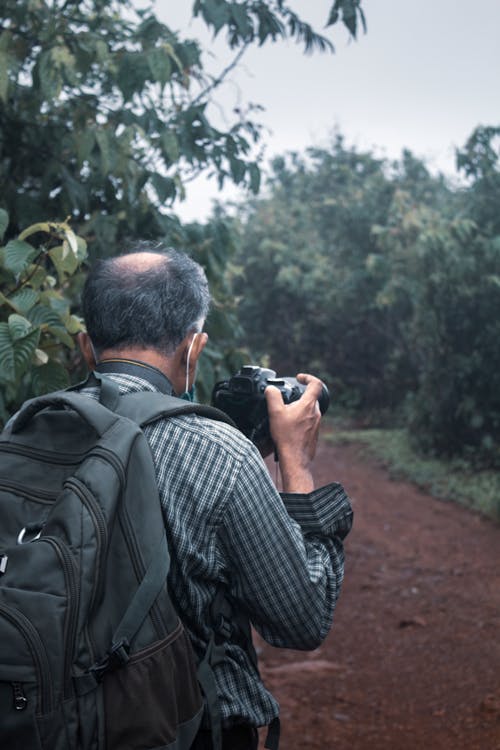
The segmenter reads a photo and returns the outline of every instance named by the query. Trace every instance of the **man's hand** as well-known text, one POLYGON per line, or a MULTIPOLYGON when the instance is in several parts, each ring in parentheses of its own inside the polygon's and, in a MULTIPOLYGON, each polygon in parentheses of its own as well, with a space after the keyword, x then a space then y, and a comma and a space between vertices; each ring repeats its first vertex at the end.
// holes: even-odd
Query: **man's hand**
POLYGON ((268 386, 265 391, 270 427, 270 432, 276 448, 283 482, 283 492, 308 493, 314 489, 311 466, 316 450, 321 416, 318 401, 322 388, 322 381, 310 374, 297 374, 297 380, 307 386, 300 399, 289 404, 284 404, 281 392, 273 386, 268 386))

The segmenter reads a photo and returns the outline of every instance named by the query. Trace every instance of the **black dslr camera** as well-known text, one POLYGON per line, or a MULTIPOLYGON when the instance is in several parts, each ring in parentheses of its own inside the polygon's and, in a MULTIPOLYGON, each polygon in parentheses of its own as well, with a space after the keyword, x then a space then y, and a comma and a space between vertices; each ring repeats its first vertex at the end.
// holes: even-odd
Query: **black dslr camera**
MULTIPOLYGON (((275 386, 281 391, 284 403, 288 404, 299 399, 305 390, 306 386, 298 382, 296 378, 290 377, 276 377, 275 371, 257 366, 244 366, 233 376, 229 380, 221 381, 215 384, 212 394, 212 405, 216 407, 230 416, 240 431, 244 433, 258 448, 263 449, 271 443, 267 405, 264 392, 268 385, 275 386)), ((322 392, 318 401, 322 415, 326 412, 330 402, 328 388, 323 384, 322 392)))

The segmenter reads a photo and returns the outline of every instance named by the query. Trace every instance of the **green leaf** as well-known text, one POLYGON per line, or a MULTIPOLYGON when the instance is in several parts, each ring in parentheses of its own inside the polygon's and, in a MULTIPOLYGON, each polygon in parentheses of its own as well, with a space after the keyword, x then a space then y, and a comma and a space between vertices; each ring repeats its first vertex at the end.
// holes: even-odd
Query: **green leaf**
POLYGON ((0 388, 0 423, 5 424, 8 420, 10 415, 6 407, 5 393, 3 392, 4 388, 0 388))
POLYGON ((66 328, 69 334, 74 335, 80 332, 85 330, 85 326, 82 318, 78 316, 74 315, 69 315, 65 322, 66 328))
POLYGON ((249 164, 248 169, 250 177, 250 189, 254 194, 258 194, 260 187, 261 177, 261 173, 259 167, 255 164, 249 164))
POLYGON ((241 37, 245 39, 249 37, 251 38, 253 34, 253 27, 250 15, 248 14, 244 4, 233 3, 231 9, 231 15, 241 37))
POLYGON ((239 184, 243 179, 245 175, 246 170, 246 166, 245 162, 239 159, 235 158, 230 158, 230 165, 231 175, 235 184, 239 184))
POLYGON ((16 311, 22 315, 25 315, 36 303, 39 300, 40 294, 32 288, 25 287, 11 297, 8 301, 9 305, 13 307, 16 311))
POLYGON ((108 174, 111 168, 111 148, 108 130, 100 129, 96 131, 95 137, 98 144, 101 155, 101 165, 104 176, 108 174))
POLYGON ((9 317, 8 323, 0 323, 0 380, 5 383, 14 383, 20 379, 30 364, 40 337, 40 332, 38 328, 32 329, 30 322, 18 315, 14 314, 9 317))
POLYGON ((32 384, 35 395, 42 395, 46 393, 66 388, 69 384, 69 378, 66 369, 58 362, 51 360, 48 363, 34 369, 32 376, 32 384))
POLYGON ((19 379, 26 371, 31 363, 34 354, 39 342, 40 336, 40 329, 35 329, 19 340, 18 338, 14 343, 14 359, 16 379, 19 379))
POLYGON ((203 0, 203 2, 198 4, 198 8, 200 9, 206 24, 214 28, 214 35, 216 36, 220 30, 230 19, 230 13, 229 4, 223 0, 203 0))
POLYGON ((18 279, 28 267, 40 251, 28 243, 21 240, 14 240, 9 241, 5 248, 5 256, 4 260, 5 268, 14 274, 18 279))
POLYGON ((56 327, 64 326, 60 316, 57 311, 54 310, 46 304, 41 303, 32 308, 27 314, 30 321, 34 326, 56 327))
POLYGON ((169 81, 172 71, 171 59, 167 52, 161 48, 154 48, 147 53, 146 57, 149 68, 154 79, 163 86, 169 81))
POLYGON ((117 81, 119 87, 122 92, 125 101, 130 100, 136 92, 142 91, 146 83, 151 77, 151 73, 147 58, 145 54, 141 52, 125 52, 121 57, 117 81))
POLYGON ((334 24, 338 21, 339 17, 339 12, 335 6, 333 6, 330 11, 330 13, 327 21, 326 26, 327 27, 334 24))
MULTIPOLYGON (((48 222, 38 222, 28 227, 19 235, 18 239, 24 241, 30 236, 39 232, 50 234, 51 230, 51 226, 48 222)), ((56 227, 57 225, 51 225, 56 227)))
POLYGON ((12 341, 14 342, 19 339, 24 338, 32 329, 32 324, 28 319, 21 315, 15 313, 8 316, 8 323, 9 331, 12 341))
POLYGON ((78 236, 76 238, 77 246, 76 257, 81 264, 87 257, 87 243, 82 237, 78 236))
POLYGON ((89 160, 96 141, 94 132, 90 127, 83 130, 79 130, 74 140, 79 163, 80 165, 89 160))
POLYGON ((152 175, 151 181, 161 203, 163 203, 174 198, 176 194, 176 188, 174 180, 171 178, 162 176, 162 175, 156 173, 152 175))
POLYGON ((33 360, 33 364, 36 366, 41 366, 47 363, 49 359, 49 355, 44 350, 37 348, 34 353, 33 360))
POLYGON ((9 80, 8 76, 9 66, 9 56, 7 52, 3 50, 0 50, 0 99, 7 105, 8 93, 8 88, 9 80))
POLYGON ((160 140, 162 149, 169 163, 173 163, 178 161, 180 153, 178 140, 175 134, 172 130, 164 130, 161 135, 160 140))
POLYGON ((66 275, 72 275, 77 270, 79 263, 78 259, 72 252, 68 252, 64 245, 64 244, 51 249, 48 253, 57 271, 60 281, 63 281, 66 275))
POLYGON ((47 329, 58 341, 66 346, 71 349, 73 349, 75 345, 73 339, 68 333, 64 326, 54 326, 50 325, 47 329))
POLYGON ((9 223, 9 218, 8 214, 5 210, 0 208, 0 240, 2 240, 9 223))
POLYGON ((10 334, 8 323, 4 322, 0 322, 0 381, 4 383, 15 381, 14 350, 10 334))

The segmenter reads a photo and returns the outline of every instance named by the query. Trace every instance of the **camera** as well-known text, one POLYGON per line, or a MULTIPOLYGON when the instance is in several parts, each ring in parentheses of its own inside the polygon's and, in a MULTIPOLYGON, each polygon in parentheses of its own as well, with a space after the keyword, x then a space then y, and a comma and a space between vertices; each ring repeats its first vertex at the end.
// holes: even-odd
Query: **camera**
MULTIPOLYGON (((307 386, 300 383, 293 377, 277 377, 274 370, 252 365, 248 365, 243 367, 229 379, 215 383, 212 394, 212 404, 232 418, 238 429, 246 435, 258 448, 262 449, 271 442, 267 405, 264 392, 268 384, 280 389, 285 405, 300 399, 307 386)), ((322 415, 326 412, 330 402, 328 388, 324 384, 318 402, 322 415)))

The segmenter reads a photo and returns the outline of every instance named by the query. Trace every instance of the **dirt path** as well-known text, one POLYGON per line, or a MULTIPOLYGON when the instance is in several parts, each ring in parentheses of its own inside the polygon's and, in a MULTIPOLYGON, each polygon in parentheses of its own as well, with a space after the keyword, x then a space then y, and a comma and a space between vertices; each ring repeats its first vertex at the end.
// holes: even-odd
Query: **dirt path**
POLYGON ((356 522, 346 544, 346 578, 331 634, 320 649, 312 653, 279 651, 259 642, 263 677, 282 705, 282 750, 500 750, 500 527, 454 504, 439 502, 406 483, 392 482, 384 468, 365 458, 357 446, 334 446, 322 443, 316 461, 318 483, 326 483, 333 476, 343 483, 352 498, 356 522))

